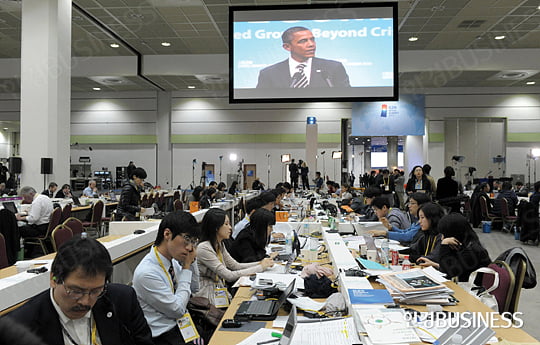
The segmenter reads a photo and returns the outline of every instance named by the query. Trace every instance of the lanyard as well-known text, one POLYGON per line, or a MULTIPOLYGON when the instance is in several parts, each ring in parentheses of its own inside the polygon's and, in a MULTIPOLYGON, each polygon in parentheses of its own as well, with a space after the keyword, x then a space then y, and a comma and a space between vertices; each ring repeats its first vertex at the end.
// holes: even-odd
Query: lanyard
MULTIPOLYGON (((91 327, 91 334, 89 337, 89 344, 96 345, 97 345, 96 326, 96 324, 91 321, 91 319, 88 320, 88 324, 89 330, 91 327)), ((67 336, 72 345, 78 345, 73 338, 69 333, 64 326, 65 325, 61 325, 63 333, 67 336)))
MULTIPOLYGON (((222 254, 220 245, 218 244, 217 256, 219 261, 223 264, 225 265, 224 262, 223 256, 222 254)), ((217 269, 216 271, 215 281, 217 284, 220 280, 220 278, 218 274, 217 273, 217 269)), ((221 283, 225 286, 223 279, 221 279, 221 283)))
POLYGON ((157 247, 154 246, 154 252, 160 266, 163 271, 167 277, 169 281, 169 282, 174 295, 174 285, 170 276, 170 275, 164 265, 158 253, 157 247))
POLYGON ((427 245, 425 250, 425 254, 423 254, 427 256, 431 251, 432 251, 434 246, 436 242, 436 236, 428 236, 427 245), (432 244, 431 241, 431 240, 433 240, 432 244), (431 249, 430 246, 430 242, 431 244, 431 249))

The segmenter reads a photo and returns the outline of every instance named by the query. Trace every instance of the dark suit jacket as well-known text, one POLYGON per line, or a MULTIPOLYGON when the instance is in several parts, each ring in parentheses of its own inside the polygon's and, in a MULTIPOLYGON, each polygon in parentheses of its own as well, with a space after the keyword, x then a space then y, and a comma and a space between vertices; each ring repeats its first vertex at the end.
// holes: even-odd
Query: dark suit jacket
POLYGON ((265 247, 261 247, 256 243, 255 234, 253 230, 248 227, 239 233, 236 239, 232 243, 230 247, 229 254, 236 260, 241 263, 246 263, 259 261, 267 257, 265 247))
MULTIPOLYGON (((350 87, 349 78, 342 63, 336 61, 318 58, 312 58, 310 82, 308 87, 350 87)), ((290 75, 288 59, 278 63, 267 67, 260 71, 257 88, 290 88, 292 79, 290 75)))
MULTIPOLYGON (((103 345, 117 345, 124 344, 149 345, 153 344, 150 331, 139 304, 134 290, 126 285, 116 284, 109 284, 105 295, 98 300, 92 310, 98 333, 103 345)), ((26 326, 42 339, 46 344, 53 345, 64 344, 62 330, 58 315, 52 303, 48 289, 33 298, 21 307, 10 313, 9 317, 26 326)))

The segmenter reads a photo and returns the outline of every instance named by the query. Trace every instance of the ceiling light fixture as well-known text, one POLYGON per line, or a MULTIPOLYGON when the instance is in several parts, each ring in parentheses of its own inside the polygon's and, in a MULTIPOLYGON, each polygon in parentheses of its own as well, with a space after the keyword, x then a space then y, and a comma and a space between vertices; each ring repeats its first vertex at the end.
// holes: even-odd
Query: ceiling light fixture
POLYGON ((6 127, 2 128, 5 130, 8 130, 8 128, 6 127))
POLYGON ((526 82, 526 85, 535 85, 535 82, 534 81, 533 81, 526 82))
POLYGON ((99 87, 93 87, 93 90, 95 91, 99 91, 102 89, 99 87))
POLYGON ((162 46, 167 47, 171 46, 171 43, 169 42, 162 42, 161 44, 162 46))
POLYGON ((118 48, 121 46, 119 44, 115 43, 111 43, 110 46, 112 48, 118 48))
POLYGON ((191 89, 195 89, 196 87, 192 85, 190 85, 186 88, 191 89))
POLYGON ((412 42, 419 40, 418 39, 418 37, 414 36, 410 36, 408 40, 412 42))
POLYGON ((500 36, 495 36, 494 39, 499 40, 505 39, 506 36, 504 35, 498 35, 500 36))

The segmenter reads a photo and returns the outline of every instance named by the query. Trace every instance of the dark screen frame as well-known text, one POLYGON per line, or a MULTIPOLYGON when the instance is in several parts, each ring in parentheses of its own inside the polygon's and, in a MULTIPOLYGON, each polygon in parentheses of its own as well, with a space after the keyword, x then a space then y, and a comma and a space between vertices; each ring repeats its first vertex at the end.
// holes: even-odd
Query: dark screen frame
MULTIPOLYGON (((354 102, 377 101, 399 101, 399 77, 398 27, 398 6, 397 2, 379 2, 377 3, 355 3, 333 4, 292 5, 239 6, 233 6, 229 7, 229 103, 282 103, 335 102, 354 102), (285 98, 274 97, 262 98, 236 98, 234 90, 234 21, 235 13, 246 11, 267 11, 286 10, 290 11, 308 9, 318 9, 367 8, 375 8, 377 7, 387 7, 392 9, 393 25, 393 84, 391 96, 352 96, 313 97, 312 95, 307 95, 303 97, 285 98)), ((361 87, 356 87, 352 89, 357 89, 361 93, 361 87)))

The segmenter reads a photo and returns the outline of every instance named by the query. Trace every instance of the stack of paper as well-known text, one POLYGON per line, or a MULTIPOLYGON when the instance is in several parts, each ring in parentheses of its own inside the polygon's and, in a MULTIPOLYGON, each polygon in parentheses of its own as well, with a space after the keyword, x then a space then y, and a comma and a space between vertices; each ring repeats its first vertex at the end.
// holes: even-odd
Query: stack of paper
POLYGON ((368 335, 370 341, 374 344, 389 344, 410 343, 421 342, 414 329, 407 320, 402 310, 398 309, 355 309, 356 316, 358 316, 365 331, 368 335))
POLYGON ((380 275, 378 281, 384 284, 394 298, 398 303, 423 305, 426 304, 438 304, 445 305, 454 304, 452 296, 453 291, 447 287, 435 278, 431 276, 422 269, 414 269, 404 271, 391 273, 380 275))

